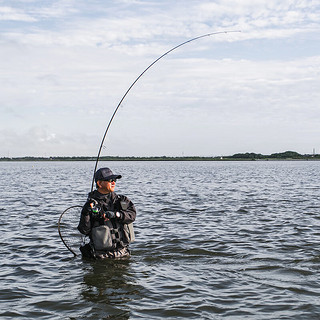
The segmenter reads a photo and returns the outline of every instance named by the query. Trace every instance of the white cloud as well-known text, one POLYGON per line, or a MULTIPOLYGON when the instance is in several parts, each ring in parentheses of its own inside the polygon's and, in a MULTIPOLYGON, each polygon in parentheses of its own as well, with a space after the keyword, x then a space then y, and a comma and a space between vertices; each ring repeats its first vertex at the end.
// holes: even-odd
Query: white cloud
MULTIPOLYGON (((42 45, 85 46, 113 46, 122 45, 123 42, 132 45, 131 41, 138 41, 143 43, 159 41, 163 37, 170 41, 173 37, 190 37, 204 33, 226 29, 240 29, 244 31, 242 35, 242 39, 284 37, 309 30, 319 29, 319 6, 315 3, 307 3, 300 1, 244 1, 225 1, 209 2, 190 1, 186 7, 182 2, 170 3, 170 11, 166 1, 156 7, 153 3, 143 2, 136 4, 124 3, 125 7, 116 9, 117 3, 112 1, 100 6, 96 4, 88 5, 81 2, 70 2, 60 1, 46 7, 26 9, 24 14, 20 8, 20 13, 39 21, 46 22, 28 28, 6 33, 7 38, 27 44, 42 45), (55 23, 53 18, 59 18, 59 24, 55 23), (86 14, 87 10, 91 15, 86 14)), ((14 11, 18 9, 6 8, 14 11)))
POLYGON ((4 7, 0 7, 0 21, 16 21, 31 22, 35 22, 36 20, 34 17, 26 13, 25 13, 21 10, 15 9, 11 7, 5 6, 4 7))

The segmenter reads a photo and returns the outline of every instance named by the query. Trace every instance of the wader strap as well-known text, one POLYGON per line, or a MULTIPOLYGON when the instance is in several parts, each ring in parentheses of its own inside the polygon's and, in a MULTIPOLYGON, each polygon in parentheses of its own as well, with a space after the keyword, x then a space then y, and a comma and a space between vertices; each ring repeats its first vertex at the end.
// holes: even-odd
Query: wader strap
POLYGON ((116 244, 121 242, 120 239, 120 234, 118 229, 112 229, 111 231, 112 241, 115 246, 116 246, 116 244))
POLYGON ((115 228, 111 230, 111 232, 112 242, 114 247, 118 247, 118 245, 119 243, 121 247, 125 246, 125 245, 122 238, 123 236, 123 230, 119 228, 115 228))

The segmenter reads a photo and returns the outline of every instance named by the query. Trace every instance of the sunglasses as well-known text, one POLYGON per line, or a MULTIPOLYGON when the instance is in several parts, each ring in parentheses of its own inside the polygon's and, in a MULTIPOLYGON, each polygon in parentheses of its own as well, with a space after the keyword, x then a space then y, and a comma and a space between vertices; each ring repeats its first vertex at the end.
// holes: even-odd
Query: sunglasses
POLYGON ((107 179, 109 180, 104 180, 111 183, 112 182, 116 182, 118 180, 116 179, 107 179))

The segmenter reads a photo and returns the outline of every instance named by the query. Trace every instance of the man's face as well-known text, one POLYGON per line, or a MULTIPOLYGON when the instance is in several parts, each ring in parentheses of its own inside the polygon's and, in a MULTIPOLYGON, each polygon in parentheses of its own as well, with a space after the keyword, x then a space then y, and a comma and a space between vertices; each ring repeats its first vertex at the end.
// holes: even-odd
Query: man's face
POLYGON ((97 183, 98 186, 98 190, 100 193, 107 194, 114 191, 116 183, 116 180, 114 179, 112 180, 102 180, 104 181, 99 180, 97 183))

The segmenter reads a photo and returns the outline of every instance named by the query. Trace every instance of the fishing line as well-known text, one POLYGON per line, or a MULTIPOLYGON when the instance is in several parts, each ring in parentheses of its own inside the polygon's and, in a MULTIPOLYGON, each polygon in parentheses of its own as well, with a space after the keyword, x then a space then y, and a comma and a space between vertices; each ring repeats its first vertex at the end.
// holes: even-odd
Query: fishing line
POLYGON ((206 37, 219 34, 223 34, 238 32, 242 32, 238 30, 233 30, 231 31, 223 31, 210 33, 199 36, 196 37, 183 42, 172 48, 160 56, 149 65, 134 81, 130 86, 122 97, 115 109, 111 117, 104 134, 100 145, 94 169, 92 183, 91 188, 91 192, 93 191, 95 178, 94 179, 98 164, 101 152, 102 149, 104 145, 104 141, 106 137, 112 122, 117 112, 123 101, 129 92, 136 83, 144 74, 146 72, 156 63, 165 56, 171 52, 184 45, 196 40, 206 37))

